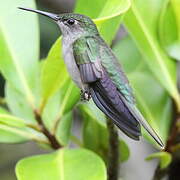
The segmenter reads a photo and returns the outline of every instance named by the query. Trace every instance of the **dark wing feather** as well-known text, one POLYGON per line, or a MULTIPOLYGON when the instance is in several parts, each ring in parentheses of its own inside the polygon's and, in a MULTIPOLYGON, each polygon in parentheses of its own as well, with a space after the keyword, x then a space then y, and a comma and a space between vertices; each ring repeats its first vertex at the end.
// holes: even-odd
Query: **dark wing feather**
POLYGON ((115 86, 111 80, 106 74, 101 80, 95 82, 90 84, 91 89, 91 93, 93 100, 98 107, 111 119, 112 119, 115 124, 127 135, 132 138, 136 140, 139 140, 139 136, 141 135, 140 126, 136 119, 134 118, 130 112, 126 107, 123 102, 120 98, 119 93, 115 86))

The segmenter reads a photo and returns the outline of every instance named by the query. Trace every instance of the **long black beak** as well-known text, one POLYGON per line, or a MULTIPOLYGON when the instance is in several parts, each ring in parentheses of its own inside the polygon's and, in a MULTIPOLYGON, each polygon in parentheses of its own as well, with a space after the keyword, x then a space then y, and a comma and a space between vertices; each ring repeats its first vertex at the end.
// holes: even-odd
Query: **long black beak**
POLYGON ((17 7, 20 9, 33 12, 46 16, 56 21, 57 21, 61 18, 56 14, 51 13, 38 10, 32 10, 34 9, 27 8, 17 7))

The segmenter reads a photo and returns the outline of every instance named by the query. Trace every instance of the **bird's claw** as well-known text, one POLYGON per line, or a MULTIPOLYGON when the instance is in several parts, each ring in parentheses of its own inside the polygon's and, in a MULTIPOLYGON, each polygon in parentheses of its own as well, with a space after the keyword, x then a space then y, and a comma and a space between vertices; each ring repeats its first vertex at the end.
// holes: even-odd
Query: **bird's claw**
POLYGON ((89 101, 91 97, 91 95, 89 91, 85 91, 81 90, 81 100, 85 101, 89 101))

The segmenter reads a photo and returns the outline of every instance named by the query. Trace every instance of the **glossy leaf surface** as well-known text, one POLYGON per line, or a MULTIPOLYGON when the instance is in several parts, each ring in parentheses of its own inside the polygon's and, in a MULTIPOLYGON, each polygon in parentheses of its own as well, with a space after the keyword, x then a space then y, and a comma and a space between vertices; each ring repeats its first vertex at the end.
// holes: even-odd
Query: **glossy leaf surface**
POLYGON ((38 179, 48 180, 52 178, 53 176, 53 180, 85 180, 83 179, 90 180, 106 180, 106 173, 105 166, 102 160, 95 154, 90 151, 83 149, 62 149, 60 150, 50 154, 40 155, 27 158, 24 159, 19 161, 16 167, 16 173, 18 180, 40 180, 38 179))

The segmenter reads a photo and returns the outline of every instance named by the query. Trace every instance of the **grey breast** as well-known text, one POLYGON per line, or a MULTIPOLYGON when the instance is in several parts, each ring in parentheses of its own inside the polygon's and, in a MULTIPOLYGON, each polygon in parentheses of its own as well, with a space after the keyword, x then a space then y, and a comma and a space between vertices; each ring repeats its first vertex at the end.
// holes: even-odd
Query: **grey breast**
POLYGON ((72 79, 77 85, 80 89, 84 89, 84 85, 81 79, 80 73, 74 58, 72 45, 73 43, 76 39, 73 38, 69 36, 65 36, 64 38, 63 36, 63 55, 65 63, 67 67, 67 69, 72 79))

